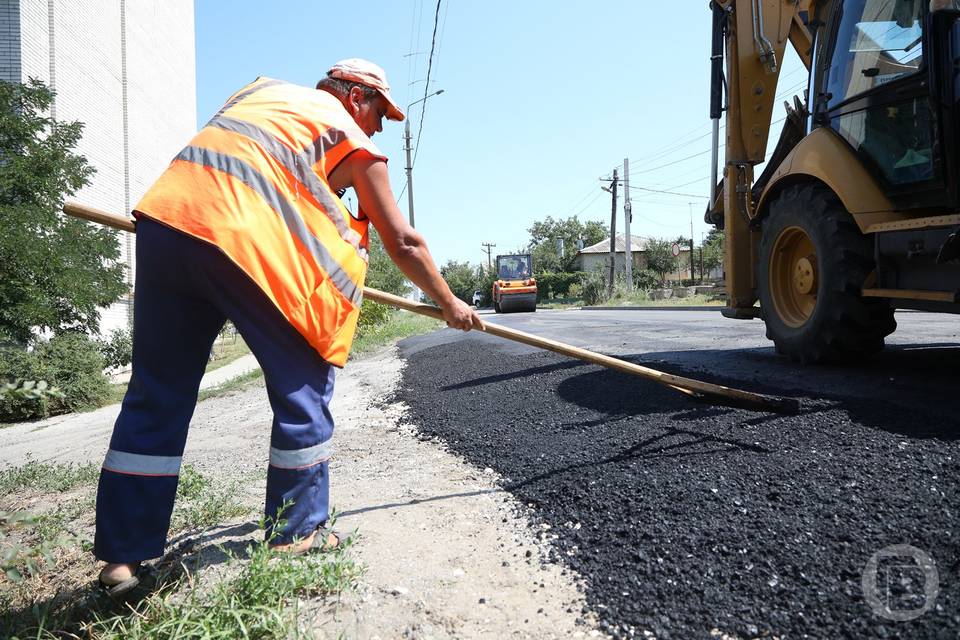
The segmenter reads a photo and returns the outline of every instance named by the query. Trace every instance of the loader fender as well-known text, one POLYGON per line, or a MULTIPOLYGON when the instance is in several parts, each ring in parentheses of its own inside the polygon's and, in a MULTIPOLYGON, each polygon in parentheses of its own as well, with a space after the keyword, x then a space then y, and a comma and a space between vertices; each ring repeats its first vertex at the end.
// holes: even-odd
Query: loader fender
POLYGON ((757 208, 759 219, 766 216, 772 199, 790 185, 806 182, 819 181, 828 187, 838 198, 857 223, 862 233, 871 224, 903 215, 894 213, 895 208, 852 149, 832 130, 822 127, 817 129, 798 143, 775 172, 761 195, 757 208))

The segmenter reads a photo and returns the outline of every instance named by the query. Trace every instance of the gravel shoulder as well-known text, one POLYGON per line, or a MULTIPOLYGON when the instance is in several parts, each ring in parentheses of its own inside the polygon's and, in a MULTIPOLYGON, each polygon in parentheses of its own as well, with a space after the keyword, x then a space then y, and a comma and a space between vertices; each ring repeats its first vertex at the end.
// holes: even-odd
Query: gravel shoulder
MULTIPOLYGON (((405 421, 407 408, 394 400, 403 365, 392 346, 351 362, 338 376, 333 412, 337 423, 334 459, 331 463, 332 503, 339 514, 337 529, 356 534, 357 542, 351 551, 366 570, 356 591, 344 594, 338 602, 307 602, 303 609, 319 637, 378 638, 547 638, 596 636, 573 574, 559 562, 544 562, 552 533, 545 529, 532 530, 525 514, 527 508, 499 488, 500 480, 492 470, 472 466, 437 442, 425 440, 415 427, 405 421)), ((230 479, 244 478, 244 503, 262 505, 271 415, 263 384, 254 384, 198 404, 183 460, 207 474, 230 479)), ((16 425, 0 430, 0 468, 22 464, 27 459, 46 462, 98 463, 102 459, 119 406, 114 406, 87 413, 16 425)), ((216 545, 236 550, 259 535, 251 519, 172 539, 170 547, 187 546, 207 577, 220 576, 224 566, 216 545)))

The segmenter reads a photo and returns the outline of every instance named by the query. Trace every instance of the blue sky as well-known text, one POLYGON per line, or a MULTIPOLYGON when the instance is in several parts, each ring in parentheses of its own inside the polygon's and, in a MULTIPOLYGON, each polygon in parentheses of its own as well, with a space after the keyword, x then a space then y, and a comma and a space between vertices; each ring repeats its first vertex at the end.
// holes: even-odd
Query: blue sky
MULTIPOLYGON (((610 221, 610 196, 601 190, 600 178, 630 157, 631 185, 690 195, 670 195, 633 190, 633 234, 671 238, 690 234, 691 202, 695 239, 708 230, 701 218, 709 187, 709 122, 708 118, 710 15, 705 0, 670 2, 581 2, 441 0, 430 85, 445 92, 428 100, 414 173, 416 226, 425 235, 436 261, 486 261, 481 242, 496 243, 495 252, 509 252, 527 245, 529 224, 547 217, 610 221)), ((385 68, 397 102, 403 106, 424 96, 436 0, 357 0, 341 3, 196 0, 198 126, 202 126, 232 92, 262 74, 312 87, 336 59, 366 57, 385 68)), ((398 199, 405 183, 402 123, 388 122, 374 140, 389 158, 392 187, 398 199)), ((786 59, 778 94, 802 83, 805 77, 794 55, 786 59)), ((422 104, 409 114, 416 138, 422 104)), ((617 229, 623 231, 622 199, 617 229)), ((399 204, 407 212, 405 193, 399 204)), ((784 115, 778 105, 774 120, 784 115)))

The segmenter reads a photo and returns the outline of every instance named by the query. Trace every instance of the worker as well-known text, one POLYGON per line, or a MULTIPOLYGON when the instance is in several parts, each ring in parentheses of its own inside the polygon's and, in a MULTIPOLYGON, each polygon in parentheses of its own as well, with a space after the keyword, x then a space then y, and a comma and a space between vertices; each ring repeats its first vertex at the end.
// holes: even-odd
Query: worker
POLYGON ((314 89, 262 77, 235 93, 178 155, 136 206, 137 233, 132 375, 101 472, 97 497, 94 556, 106 562, 98 579, 111 595, 119 596, 139 585, 143 560, 163 556, 184 445, 210 348, 226 320, 232 321, 261 365, 273 414, 266 494, 267 539, 276 548, 297 553, 336 546, 340 539, 326 529, 333 420, 329 408, 336 368, 345 364, 356 327, 367 263, 368 223, 373 222, 389 255, 409 278, 439 305, 448 326, 466 331, 483 326, 475 310, 456 298, 439 274, 422 237, 403 219, 389 185, 385 158, 369 138, 381 130, 383 117, 402 122, 404 115, 391 96, 384 71, 367 60, 349 59, 336 63, 314 89), (357 194, 360 212, 351 215, 337 196, 350 186, 357 194))

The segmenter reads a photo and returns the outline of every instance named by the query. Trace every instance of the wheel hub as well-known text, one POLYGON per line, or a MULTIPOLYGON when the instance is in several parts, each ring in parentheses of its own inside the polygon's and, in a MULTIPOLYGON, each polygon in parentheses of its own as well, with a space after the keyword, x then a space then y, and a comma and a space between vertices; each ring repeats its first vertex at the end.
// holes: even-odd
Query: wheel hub
POLYGON ((812 256, 807 256, 797 259, 794 271, 793 284, 797 292, 801 295, 808 295, 816 288, 816 275, 812 260, 812 256))
POLYGON ((802 227, 787 227, 776 238, 770 258, 769 273, 769 289, 777 315, 788 326, 796 328, 801 326, 809 320, 816 307, 818 286, 816 249, 810 237, 802 227))

